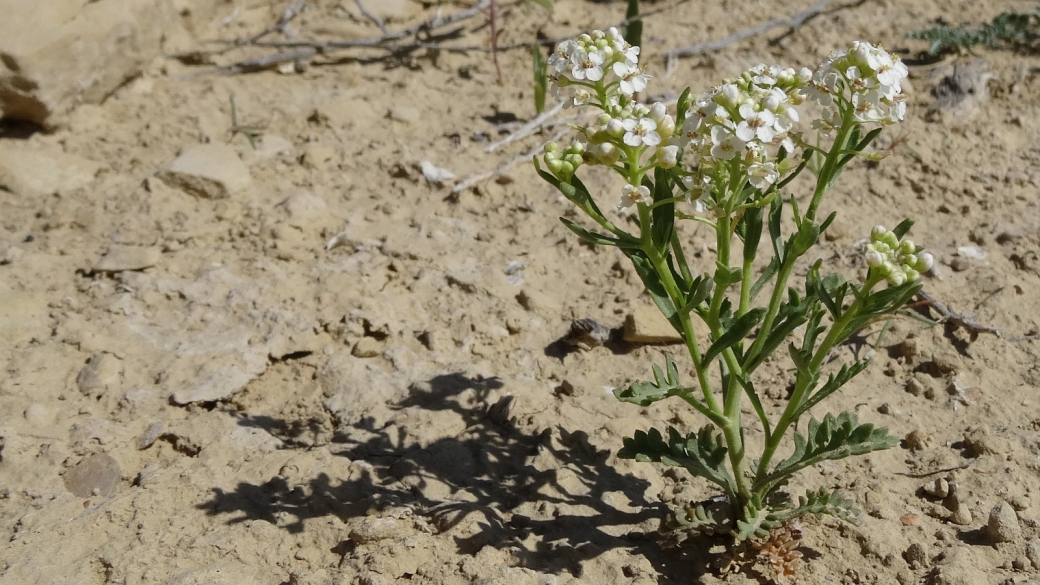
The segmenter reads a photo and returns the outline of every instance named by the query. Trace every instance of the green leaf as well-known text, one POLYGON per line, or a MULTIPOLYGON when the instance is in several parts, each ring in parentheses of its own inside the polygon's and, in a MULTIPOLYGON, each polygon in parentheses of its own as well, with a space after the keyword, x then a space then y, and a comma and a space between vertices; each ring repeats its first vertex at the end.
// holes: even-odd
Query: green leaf
POLYGON ((648 406, 654 402, 684 393, 687 389, 680 385, 679 380, 678 368, 669 355, 665 353, 666 371, 662 371, 658 365, 653 364, 654 382, 637 382, 624 389, 615 388, 613 392, 615 396, 619 401, 632 403, 641 406, 648 406))
MULTIPOLYGON (((533 44, 532 49, 534 84, 534 97, 536 113, 540 114, 544 111, 545 105, 545 99, 548 85, 547 72, 547 62, 538 44, 533 44)), ((544 2, 551 11, 551 4, 548 4, 548 0, 539 0, 544 2)))
POLYGON ((677 310, 667 293, 662 282, 653 265, 645 253, 638 249, 622 248, 623 252, 629 257, 635 270, 640 277, 652 299, 678 333, 683 334, 681 322, 678 317, 677 310))
POLYGON ((768 221, 770 237, 772 242, 776 258, 782 263, 785 258, 785 247, 781 230, 781 219, 783 204, 781 197, 776 197, 770 206, 770 211, 768 221))
POLYGON ((853 506, 853 502, 842 497, 838 491, 828 492, 824 487, 817 491, 808 490, 805 496, 799 496, 799 502, 797 506, 775 513, 776 517, 784 522, 803 516, 811 514, 818 517, 822 515, 829 515, 853 524, 859 524, 858 516, 859 511, 853 506))
POLYGON ((537 156, 533 157, 533 163, 537 172, 541 178, 558 189, 560 189, 561 181, 554 175, 542 169, 537 156))
POLYGON ((703 534, 709 536, 717 534, 721 535, 730 533, 733 528, 733 521, 728 502, 720 501, 705 508, 704 504, 682 506, 673 509, 666 522, 665 528, 669 530, 703 534))
POLYGON ((703 361, 705 365, 710 363, 714 358, 727 349, 734 346, 744 340, 750 332, 763 318, 766 312, 766 308, 762 307, 758 307, 749 311, 745 314, 737 319, 708 349, 704 354, 703 361))
MULTIPOLYGON (((674 230, 674 203, 667 203, 653 209, 652 214, 651 234, 653 242, 658 249, 667 249, 670 244, 674 230)), ((643 184, 649 188, 654 195, 654 203, 671 198, 673 189, 671 179, 668 171, 659 167, 654 170, 654 182, 650 182, 649 178, 644 175, 643 184)))
POLYGON ((681 128, 684 121, 690 104, 689 97, 691 92, 691 88, 687 87, 680 96, 677 101, 677 106, 676 127, 681 128))
POLYGON ((901 222, 892 230, 898 239, 902 239, 909 231, 913 225, 914 221, 910 219, 906 219, 901 222))
POLYGON ((801 469, 826 460, 834 460, 890 448, 898 444, 899 440, 889 435, 886 428, 874 428, 873 424, 868 423, 860 425, 855 414, 846 412, 836 416, 828 413, 821 422, 812 418, 809 423, 806 436, 796 432, 794 437, 795 451, 789 458, 778 464, 774 471, 755 483, 753 489, 757 492, 767 493, 771 487, 801 469))
POLYGON ((713 286, 713 280, 705 274, 694 279, 690 286, 690 292, 687 298, 686 304, 682 307, 681 312, 686 315, 698 305, 705 301, 710 297, 713 286))
POLYGON ((872 130, 857 144, 853 143, 856 146, 851 150, 859 151, 863 151, 882 131, 884 127, 879 127, 872 130))
POLYGON ((778 272, 780 264, 779 260, 775 257, 773 257, 768 264, 759 277, 754 283, 750 292, 750 298, 752 301, 756 298, 763 288, 778 272))
POLYGON ((589 191, 577 176, 571 176, 571 183, 585 204, 580 207, 587 213, 595 219, 599 220, 604 218, 603 214, 592 197, 589 191))
POLYGON ((743 238, 743 259, 747 262, 755 259, 763 228, 763 209, 758 207, 754 207, 746 210, 737 227, 738 234, 743 238))
POLYGON ((850 365, 843 365, 838 372, 830 374, 827 380, 822 387, 806 399, 803 404, 798 407, 794 414, 793 418, 797 418, 809 410, 850 381, 853 378, 864 370, 869 364, 871 360, 859 360, 850 365))
POLYGON ((750 379, 746 379, 738 376, 736 379, 745 391, 757 414, 763 427, 766 442, 770 440, 772 433, 772 428, 761 401, 758 393, 750 379))
POLYGON ((569 220, 561 217, 560 219, 563 224, 583 240, 592 244, 620 247, 624 247, 629 246, 634 247, 638 244, 627 244, 619 239, 602 234, 591 232, 569 220))
MULTIPOLYGON (((621 31, 624 39, 633 46, 637 47, 641 46, 641 36, 643 28, 643 23, 641 19, 636 19, 621 26, 621 31)), ((640 4, 639 0, 628 0, 628 3, 625 17, 627 21, 640 15, 640 4)))
POLYGON ((772 532, 783 524, 783 520, 767 507, 763 505, 759 496, 755 495, 744 505, 743 518, 737 520, 736 540, 743 541, 752 538, 767 538, 772 532))
POLYGON ((802 299, 794 288, 788 288, 788 300, 781 303, 771 330, 766 333, 766 338, 757 354, 746 356, 744 364, 745 372, 752 372, 796 329, 807 321, 809 313, 813 306, 813 301, 807 298, 802 299))
POLYGON ((652 429, 648 432, 636 431, 632 438, 625 438, 623 442, 624 446, 617 454, 619 458, 647 462, 658 462, 669 466, 686 468, 692 475, 704 478, 720 486, 730 498, 736 493, 735 484, 725 466, 727 449, 721 435, 716 433, 712 425, 704 426, 699 432, 683 436, 673 428, 668 428, 669 438, 667 443, 659 431, 652 429))

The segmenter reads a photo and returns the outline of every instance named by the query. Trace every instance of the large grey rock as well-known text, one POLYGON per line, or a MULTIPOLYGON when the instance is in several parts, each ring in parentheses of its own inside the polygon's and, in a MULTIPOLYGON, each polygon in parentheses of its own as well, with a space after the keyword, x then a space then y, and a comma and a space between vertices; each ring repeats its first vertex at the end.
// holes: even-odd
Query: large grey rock
POLYGON ((248 168, 231 147, 219 144, 209 144, 198 146, 185 151, 159 173, 159 178, 168 185, 200 196, 215 199, 226 198, 242 190, 250 184, 250 176, 248 168))

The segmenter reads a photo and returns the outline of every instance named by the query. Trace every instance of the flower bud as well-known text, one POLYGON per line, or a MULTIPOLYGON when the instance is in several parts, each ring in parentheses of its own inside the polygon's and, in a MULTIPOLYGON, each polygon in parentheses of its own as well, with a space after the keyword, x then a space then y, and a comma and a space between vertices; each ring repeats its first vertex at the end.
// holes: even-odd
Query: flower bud
POLYGON ((882 237, 888 231, 883 225, 877 225, 871 229, 871 239, 874 241, 880 241, 882 237))
POLYGON ((922 252, 917 255, 917 260, 915 264, 915 269, 922 273, 930 271, 934 262, 934 258, 930 253, 922 252))
POLYGON ((659 102, 655 102, 651 107, 648 113, 648 117, 652 119, 655 123, 660 124, 664 118, 667 113, 666 107, 663 103, 659 102))
POLYGON ((914 254, 916 251, 916 247, 912 241, 907 239, 902 241, 899 246, 899 251, 901 254, 908 255, 914 254))
POLYGON ((657 131, 664 141, 666 140, 674 134, 676 127, 674 119, 670 115, 666 115, 658 122, 657 131))
POLYGON ((608 143, 602 143, 597 145, 591 150, 591 154, 598 163, 609 166, 614 164, 619 160, 620 154, 619 150, 612 144, 608 143))
POLYGON ((617 138, 622 136, 625 132, 625 129, 622 120, 616 118, 612 118, 607 124, 607 133, 613 137, 617 138))
POLYGON ((887 278, 890 285, 894 286, 898 286, 906 282, 907 277, 901 270, 895 269, 891 273, 887 278))
POLYGON ((557 152, 559 149, 559 145, 555 142, 547 142, 543 148, 543 152, 548 155, 548 154, 557 152))
POLYGON ((903 270, 903 272, 907 280, 911 282, 917 280, 919 277, 919 272, 912 268, 908 267, 903 270))
POLYGON ((576 169, 574 165, 569 162, 565 161, 560 161, 560 169, 558 173, 560 176, 569 177, 573 175, 576 169))
POLYGON ((555 175, 560 176, 563 169, 564 164, 562 160, 556 159, 546 159, 546 165, 549 171, 555 175))
POLYGON ((806 67, 801 68, 797 75, 797 82, 803 85, 807 84, 812 80, 813 74, 811 70, 806 67))
POLYGON ((865 258, 868 266, 873 267, 877 267, 882 265, 884 261, 884 256, 878 251, 873 249, 869 249, 865 254, 865 258))
POLYGON ((658 155, 659 166, 664 169, 669 169, 675 167, 677 163, 677 157, 679 150, 678 146, 672 145, 659 148, 658 155))

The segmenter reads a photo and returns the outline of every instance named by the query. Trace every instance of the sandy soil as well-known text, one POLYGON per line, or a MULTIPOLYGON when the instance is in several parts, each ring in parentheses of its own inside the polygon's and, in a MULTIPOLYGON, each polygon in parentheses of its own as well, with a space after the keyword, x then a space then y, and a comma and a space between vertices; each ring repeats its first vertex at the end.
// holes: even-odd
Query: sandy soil
MULTIPOLYGON (((391 57, 377 51, 316 60, 305 72, 198 76, 211 68, 162 58, 99 104, 77 107, 67 126, 46 134, 8 123, 0 147, 46 156, 68 155, 97 164, 84 185, 42 193, 0 191, 0 527, 8 536, 0 551, 0 582, 7 584, 564 584, 769 582, 765 565, 721 576, 725 539, 697 538, 670 550, 657 545, 656 531, 669 506, 713 495, 703 481, 614 457, 623 437, 650 424, 693 430, 703 422, 677 402, 645 409, 618 403, 608 390, 647 375, 664 348, 613 343, 585 351, 567 351, 562 341, 573 319, 592 318, 611 328, 648 301, 637 278, 616 251, 582 246, 556 219, 571 210, 526 164, 457 195, 422 178, 423 160, 462 177, 494 168, 547 139, 536 135, 487 155, 484 148, 533 114, 529 52, 501 53, 502 85, 488 54, 421 51, 391 57), (170 160, 201 143, 227 144, 243 162, 249 185, 221 200, 203 197, 160 175, 170 160), (231 95, 240 125, 262 126, 257 149, 231 127, 231 95), (326 242, 343 231, 339 246, 326 252, 326 242)), ((857 274, 856 246, 874 224, 917 218, 912 238, 935 252, 940 268, 924 289, 953 310, 998 328, 1002 337, 908 319, 895 320, 875 351, 878 326, 840 351, 839 362, 875 350, 874 364, 816 413, 849 409, 907 439, 896 449, 807 469, 790 489, 841 488, 863 512, 860 527, 825 519, 804 521, 802 583, 1003 584, 1040 583, 1040 396, 1040 256, 1040 102, 1035 55, 979 49, 993 78, 954 109, 933 109, 934 89, 961 59, 912 62, 910 119, 888 136, 896 154, 879 165, 853 164, 826 205, 840 215, 819 252, 828 269, 857 274), (996 544, 987 526, 993 508, 1009 541, 996 544), (936 479, 955 485, 953 496, 933 495, 936 479)), ((660 53, 801 10, 808 2, 734 0, 678 5, 646 20, 644 51, 656 94, 676 96, 688 84, 698 91, 757 62, 812 65, 853 38, 878 42, 910 58, 926 47, 900 35, 944 18, 956 23, 985 21, 1009 6, 1029 11, 1033 4, 942 0, 839 2, 788 36, 779 28, 709 56, 678 60, 668 75, 660 53)), ((498 14, 503 45, 620 21, 624 3, 559 0, 552 17, 536 7, 508 6, 498 14)), ((206 39, 249 36, 278 20, 282 3, 235 1, 192 36, 170 36, 167 51, 206 48, 206 39)), ((355 38, 379 33, 351 2, 314 1, 293 25, 300 36, 355 38)), ((432 17, 436 6, 372 0, 394 30, 432 17)), ((782 359, 761 368, 767 409, 778 411, 792 372, 782 359)), ((458 43, 484 44, 489 31, 480 17, 463 23, 458 43)), ((704 232, 686 234, 705 263, 710 256, 704 232)), ((221 65, 262 53, 244 49, 215 58, 221 65)), ((605 178, 589 183, 615 192, 605 178)))

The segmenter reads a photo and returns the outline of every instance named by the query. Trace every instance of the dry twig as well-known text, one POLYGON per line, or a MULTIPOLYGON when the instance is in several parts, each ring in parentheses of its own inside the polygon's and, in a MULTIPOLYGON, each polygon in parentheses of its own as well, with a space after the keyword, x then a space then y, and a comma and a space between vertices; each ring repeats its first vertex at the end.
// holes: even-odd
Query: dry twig
POLYGON ((1001 338, 1001 332, 993 327, 981 324, 975 321, 973 317, 968 315, 962 315, 954 312, 923 290, 917 293, 917 297, 933 308, 940 314, 944 321, 949 323, 957 327, 961 327, 969 331, 974 338, 980 333, 989 333, 1001 338))
POLYGON ((489 153, 501 147, 526 137, 538 130, 550 119, 563 109, 566 100, 559 103, 551 109, 545 111, 522 126, 501 140, 491 144, 485 148, 485 152, 489 153))
POLYGON ((389 32, 384 22, 377 16, 369 11, 363 3, 359 0, 354 0, 356 5, 363 15, 374 23, 382 31, 384 35, 389 34, 389 32))
POLYGON ((664 54, 665 59, 701 54, 720 50, 732 44, 751 37, 756 36, 774 28, 781 27, 798 28, 807 20, 820 13, 836 0, 820 0, 810 7, 787 18, 775 18, 754 27, 737 32, 717 40, 693 45, 669 51, 664 54))

